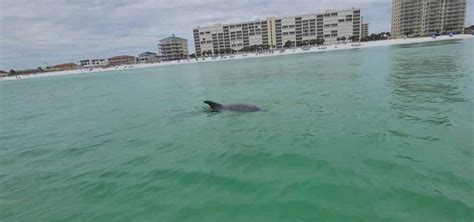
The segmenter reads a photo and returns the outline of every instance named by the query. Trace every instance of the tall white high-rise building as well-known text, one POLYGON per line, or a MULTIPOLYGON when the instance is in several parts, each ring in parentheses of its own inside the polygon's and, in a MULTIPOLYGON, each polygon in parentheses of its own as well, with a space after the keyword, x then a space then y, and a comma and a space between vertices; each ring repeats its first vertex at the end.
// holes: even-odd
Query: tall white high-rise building
POLYGON ((462 33, 466 14, 466 0, 392 0, 392 37, 397 38, 406 36, 410 37, 425 36, 435 33, 453 32, 462 33))
POLYGON ((296 46, 318 39, 324 39, 326 44, 336 43, 338 38, 344 38, 359 41, 361 28, 361 14, 360 9, 353 8, 345 10, 330 10, 325 12, 280 18, 274 17, 269 17, 264 20, 259 20, 226 24, 218 24, 210 26, 198 27, 193 30, 196 53, 199 57, 203 54, 221 54, 240 50, 254 46, 264 47, 281 48, 289 41, 296 46))

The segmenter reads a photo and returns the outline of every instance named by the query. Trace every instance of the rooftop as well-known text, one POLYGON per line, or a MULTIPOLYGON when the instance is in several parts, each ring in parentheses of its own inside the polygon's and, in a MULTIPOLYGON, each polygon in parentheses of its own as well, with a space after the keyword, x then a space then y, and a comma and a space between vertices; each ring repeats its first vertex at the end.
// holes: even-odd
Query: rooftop
POLYGON ((120 55, 122 56, 117 56, 109 58, 109 60, 124 59, 134 58, 134 56, 126 55, 120 55))
POLYGON ((148 52, 144 52, 139 54, 140 55, 149 54, 147 55, 152 54, 156 54, 158 53, 148 52))
POLYGON ((177 37, 174 35, 176 34, 172 34, 172 36, 165 38, 160 40, 160 42, 166 42, 178 40, 186 40, 186 41, 188 40, 183 38, 177 37))

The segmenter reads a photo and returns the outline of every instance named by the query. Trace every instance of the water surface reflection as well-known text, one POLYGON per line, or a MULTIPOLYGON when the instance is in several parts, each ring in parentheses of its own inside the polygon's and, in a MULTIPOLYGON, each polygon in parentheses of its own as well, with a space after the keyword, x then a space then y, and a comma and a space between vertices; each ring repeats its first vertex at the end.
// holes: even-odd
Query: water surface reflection
POLYGON ((454 50, 429 52, 425 50, 421 51, 414 48, 406 47, 403 51, 399 50, 391 55, 391 67, 387 82, 388 86, 390 87, 393 98, 390 102, 391 108, 396 111, 395 117, 401 119, 437 125, 450 124, 449 113, 453 106, 446 106, 451 103, 464 102, 468 101, 468 99, 460 85, 460 84, 467 75, 460 70, 460 65, 458 61, 460 55, 454 50))

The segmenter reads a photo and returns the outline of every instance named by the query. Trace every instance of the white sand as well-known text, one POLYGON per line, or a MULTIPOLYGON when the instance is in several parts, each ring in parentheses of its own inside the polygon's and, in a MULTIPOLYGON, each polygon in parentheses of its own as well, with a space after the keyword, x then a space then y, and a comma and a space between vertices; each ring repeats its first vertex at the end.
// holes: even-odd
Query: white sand
POLYGON ((286 49, 282 54, 276 49, 272 55, 268 53, 264 54, 249 53, 245 55, 239 54, 232 56, 226 56, 222 57, 201 59, 197 61, 195 59, 187 60, 183 60, 178 63, 177 61, 159 63, 145 64, 138 64, 121 66, 102 69, 101 68, 73 70, 69 71, 54 72, 50 72, 38 74, 22 75, 17 77, 13 76, 0 78, 0 81, 11 80, 16 80, 43 77, 70 75, 101 72, 151 67, 173 65, 196 64, 194 63, 212 62, 241 59, 245 59, 276 56, 307 53, 321 52, 339 50, 345 50, 357 48, 366 48, 384 46, 398 45, 419 43, 434 42, 452 40, 458 40, 474 38, 474 35, 460 34, 452 37, 446 36, 440 36, 435 39, 428 37, 419 38, 399 39, 376 41, 357 43, 351 43, 349 42, 332 45, 328 45, 320 47, 311 47, 310 49, 304 50, 302 48, 286 49))

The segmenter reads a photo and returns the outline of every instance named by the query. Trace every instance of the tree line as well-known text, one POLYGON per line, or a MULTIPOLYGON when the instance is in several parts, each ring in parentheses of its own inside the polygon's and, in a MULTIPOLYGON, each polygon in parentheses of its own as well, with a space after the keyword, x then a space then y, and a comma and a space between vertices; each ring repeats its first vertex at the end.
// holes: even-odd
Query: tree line
POLYGON ((24 75, 27 74, 33 74, 45 72, 45 70, 43 68, 39 67, 36 69, 32 69, 20 70, 16 70, 12 69, 8 72, 8 76, 24 75))
POLYGON ((389 32, 383 32, 376 34, 374 33, 368 36, 361 39, 361 41, 371 41, 386 40, 390 38, 391 37, 391 33, 389 32))
MULTIPOLYGON (((249 52, 255 52, 267 50, 276 48, 272 46, 264 44, 258 45, 244 46, 241 50, 236 50, 228 48, 224 49, 216 50, 212 50, 202 51, 201 54, 203 56, 222 55, 227 54, 234 54, 240 52, 248 53, 249 52)), ((319 38, 315 39, 299 41, 298 42, 289 40, 283 44, 283 48, 303 47, 312 46, 318 46, 323 45, 327 41, 323 38, 319 38)), ((385 40, 391 37, 391 32, 382 32, 380 33, 375 33, 361 39, 359 41, 370 41, 385 40)), ((338 43, 346 43, 346 41, 355 42, 359 42, 358 36, 350 36, 348 37, 337 37, 336 39, 338 43)), ((192 58, 193 58, 197 55, 193 55, 192 58)))
POLYGON ((298 42, 293 41, 289 40, 284 43, 283 48, 299 47, 312 46, 317 46, 322 45, 325 43, 325 39, 317 38, 318 39, 305 40, 298 42))

